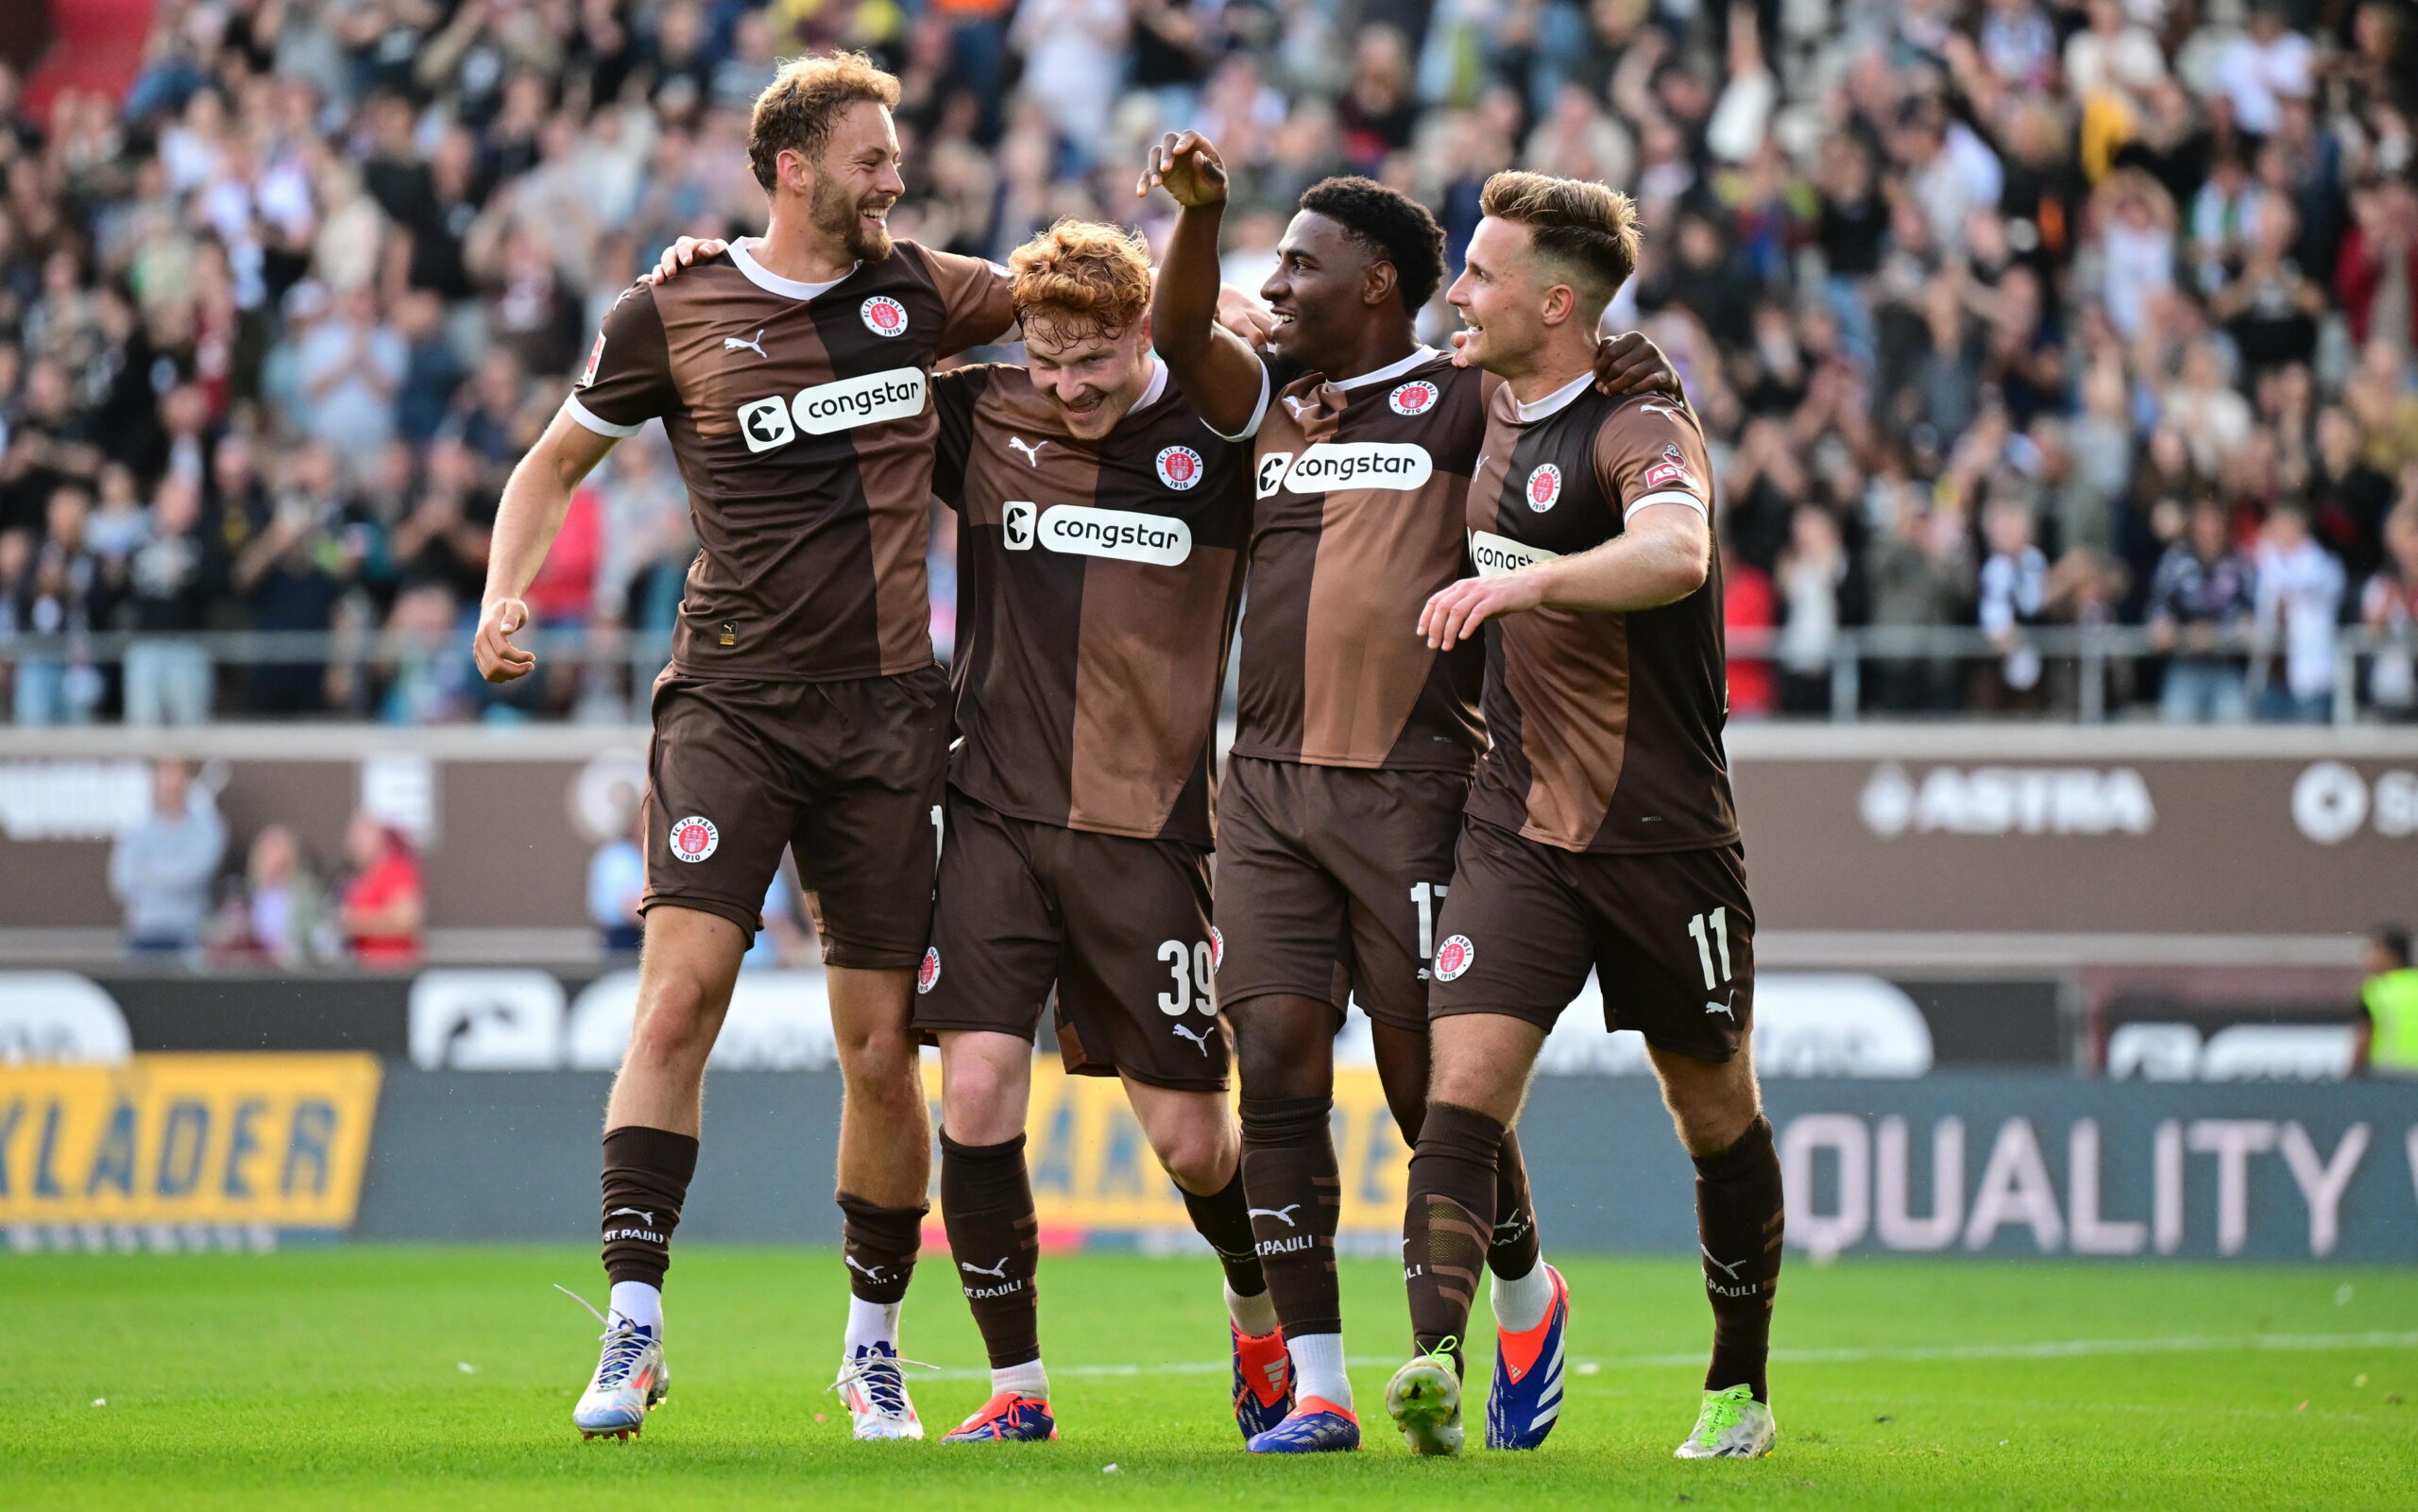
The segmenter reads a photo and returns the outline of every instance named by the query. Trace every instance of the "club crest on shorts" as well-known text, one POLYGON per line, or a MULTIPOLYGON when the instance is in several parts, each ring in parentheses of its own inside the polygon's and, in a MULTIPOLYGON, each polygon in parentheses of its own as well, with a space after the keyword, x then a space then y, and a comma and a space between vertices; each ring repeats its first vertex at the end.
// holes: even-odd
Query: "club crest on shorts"
POLYGON ((1394 413, 1406 416, 1415 416, 1430 412, 1439 397, 1439 387, 1432 381, 1421 380, 1404 383, 1393 389, 1388 397, 1388 404, 1394 413))
POLYGON ((1213 926, 1207 930, 1211 951, 1211 969, 1213 974, 1222 966, 1223 943, 1222 933, 1217 926, 1213 926))
POLYGON ((704 816, 692 815, 674 822, 670 830, 670 846, 673 856, 681 861, 693 863, 705 861, 715 853, 719 842, 719 828, 704 816))
POLYGON ((936 984, 941 975, 941 963, 937 946, 928 947, 918 967, 916 981, 916 990, 919 994, 928 994, 936 984))
POLYGON ((903 334, 908 328, 909 318, 905 307, 895 299, 883 295, 866 298, 860 306, 860 316, 867 329, 878 336, 894 337, 903 334))
POLYGON ((1524 488, 1525 501, 1532 511, 1541 514, 1550 510, 1558 501, 1562 490, 1562 474, 1558 465, 1547 463, 1540 466, 1530 474, 1524 488))
POLYGON ((1432 971, 1438 980, 1449 982, 1462 976, 1473 961, 1474 946, 1467 936, 1456 934, 1444 940, 1438 948, 1432 971))
POLYGON ((1169 488, 1180 491, 1188 490, 1200 482, 1203 469, 1203 462, 1200 453, 1188 447, 1179 445, 1165 448, 1156 456, 1156 471, 1161 481, 1169 488))

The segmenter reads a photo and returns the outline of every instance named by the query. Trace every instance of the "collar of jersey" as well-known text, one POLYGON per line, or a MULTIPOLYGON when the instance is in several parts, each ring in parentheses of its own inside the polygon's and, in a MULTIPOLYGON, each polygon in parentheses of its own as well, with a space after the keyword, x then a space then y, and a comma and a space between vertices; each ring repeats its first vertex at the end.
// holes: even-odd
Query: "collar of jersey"
POLYGON ((1158 402, 1166 392, 1168 381, 1168 371, 1166 364, 1152 355, 1151 360, 1153 366, 1153 374, 1144 393, 1128 411, 1129 415, 1140 412, 1158 402))
POLYGON ((1590 371, 1534 403, 1515 403, 1519 418, 1524 424, 1537 422, 1558 413, 1592 385, 1595 376, 1590 371))
POLYGON ((766 291, 802 301, 816 298, 844 281, 862 266, 861 263, 853 265, 848 273, 838 279, 819 283, 803 282, 778 275, 766 268, 753 257, 748 248, 750 243, 760 239, 747 238, 730 243, 727 251, 735 266, 751 281, 766 291))
POLYGON ((1406 373, 1440 356, 1435 348, 1422 345, 1405 357, 1380 369, 1334 382, 1332 386, 1346 392, 1384 382, 1406 373))

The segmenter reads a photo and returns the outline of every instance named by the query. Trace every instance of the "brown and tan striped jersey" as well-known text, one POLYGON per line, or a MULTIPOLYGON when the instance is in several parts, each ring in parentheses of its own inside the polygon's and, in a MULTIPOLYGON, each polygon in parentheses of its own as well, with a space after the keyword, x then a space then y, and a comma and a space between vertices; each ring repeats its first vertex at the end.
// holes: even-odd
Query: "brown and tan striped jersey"
MULTIPOLYGON (((1645 612, 1589 614, 1546 607, 1490 622, 1485 705, 1490 742, 1472 790, 1471 816, 1570 851, 1654 853, 1734 843, 1739 836, 1722 738, 1728 707, 1720 567, 1717 554, 1705 585, 1681 600, 1645 612)), ((1489 576, 1601 545, 1620 535, 1628 517, 1651 505, 1712 509, 1711 476, 1701 427, 1687 405, 1657 394, 1611 399, 1582 381, 1533 405, 1521 406, 1506 387, 1491 398, 1484 461, 1469 497, 1470 550, 1479 573, 1489 576)))
POLYGON ((1422 348, 1400 364, 1337 383, 1314 374, 1289 382, 1266 403, 1254 431, 1257 505, 1251 545, 1251 586, 1242 627, 1236 755, 1346 768, 1468 772, 1484 743, 1478 706, 1484 662, 1476 645, 1439 655, 1415 632, 1426 598, 1465 573, 1464 501, 1486 432, 1486 395, 1497 381, 1422 348))
POLYGON ((1105 834, 1211 843, 1212 761, 1217 717, 1238 600, 1252 502, 1251 467, 1243 448, 1217 437, 1160 368, 1149 392, 1103 439, 1076 439, 1022 367, 981 365, 941 374, 933 381, 941 425, 934 491, 960 512, 958 649, 952 671, 961 741, 952 757, 950 782, 972 798, 1011 816, 1105 834))
POLYGON ((673 650, 674 666, 686 675, 816 682, 903 673, 932 664, 927 569, 931 467, 938 423, 927 392, 934 360, 1001 337, 1013 324, 1006 274, 994 264, 899 242, 892 256, 826 285, 801 284, 765 270, 741 243, 661 283, 636 283, 610 311, 567 408, 577 421, 604 435, 629 436, 650 418, 662 418, 687 488, 701 550, 688 575, 673 650))

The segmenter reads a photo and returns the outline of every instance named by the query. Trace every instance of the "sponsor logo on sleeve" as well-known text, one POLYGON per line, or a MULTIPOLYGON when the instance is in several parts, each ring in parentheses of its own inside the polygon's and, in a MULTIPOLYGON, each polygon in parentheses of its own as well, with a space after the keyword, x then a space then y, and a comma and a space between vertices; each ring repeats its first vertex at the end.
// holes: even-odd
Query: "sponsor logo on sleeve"
POLYGON ((1541 562, 1556 559, 1561 554, 1543 548, 1522 543, 1492 533, 1473 530, 1470 535, 1470 554, 1480 577, 1504 575, 1541 562))
POLYGON ((1676 446, 1665 446, 1660 461, 1650 467, 1644 475, 1644 483, 1649 487, 1659 487, 1668 484, 1677 484, 1693 490, 1695 484, 1686 467, 1685 459, 1676 446))
POLYGON ((1180 565, 1188 558, 1193 542, 1188 525, 1180 518, 1136 512, 1061 504, 1041 514, 1037 533, 1042 545, 1054 552, 1167 566, 1180 565))
POLYGON ((1202 476, 1204 465, 1200 454, 1189 447, 1171 446, 1162 450, 1156 457, 1156 471, 1162 483, 1171 489, 1183 492, 1197 485, 1202 476))
POLYGON ((1394 413, 1406 416, 1424 415, 1434 408, 1439 396, 1438 385, 1431 381, 1420 380, 1404 383, 1392 390, 1388 397, 1388 404, 1394 413))
POLYGON ((1456 934, 1444 940, 1438 948, 1433 968, 1435 978, 1449 983, 1466 973, 1474 960, 1474 946, 1467 936, 1456 934))
POLYGON ((576 386, 583 389, 591 386, 595 381, 605 348, 606 340, 605 334, 600 331, 592 346, 580 379, 576 386))
POLYGON ((719 847, 719 828, 704 816, 692 815, 676 821, 670 829, 670 847, 673 858, 684 862, 698 863, 709 858, 719 847))
POLYGON ((1311 493, 1351 488, 1410 490, 1425 484, 1433 475, 1432 458, 1424 448, 1415 444, 1374 442, 1340 443, 1321 442, 1310 446, 1290 467, 1281 485, 1294 492, 1311 493))
POLYGON ((860 307, 860 316, 867 329, 876 334, 886 338, 899 336, 907 331, 909 324, 908 313, 903 305, 895 299, 885 296, 877 296, 865 299, 860 307))
POLYGON ((1525 501, 1530 510, 1541 514, 1550 511, 1558 501, 1563 487, 1562 474, 1558 465, 1547 463, 1540 466, 1531 472, 1524 490, 1525 501))

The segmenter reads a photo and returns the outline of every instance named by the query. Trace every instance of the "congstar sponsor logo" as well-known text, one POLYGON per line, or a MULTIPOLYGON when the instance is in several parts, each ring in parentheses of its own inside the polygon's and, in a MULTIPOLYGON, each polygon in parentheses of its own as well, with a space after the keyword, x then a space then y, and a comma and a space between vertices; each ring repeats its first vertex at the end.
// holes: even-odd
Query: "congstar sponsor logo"
POLYGON ((1480 577, 1504 575, 1544 561, 1557 559, 1560 554, 1546 549, 1519 542, 1489 532, 1473 531, 1470 533, 1470 554, 1480 577))
MULTIPOLYGON (((1025 534, 1011 530, 1007 542, 1010 550, 1029 549, 1033 540, 1049 551, 1167 566, 1180 565, 1187 559, 1193 543, 1188 526, 1183 519, 1136 512, 1061 504, 1040 513, 1037 530, 1025 534)), ((1009 501, 1005 510, 1010 520, 1029 519, 1032 505, 1026 501, 1009 501)))
POLYGON ((805 388, 785 403, 776 397, 752 401, 739 410, 742 436, 751 451, 759 453, 788 444, 800 430, 809 434, 826 434, 917 415, 925 408, 928 382, 921 368, 902 367, 805 388))
POLYGON ((1432 460, 1424 448, 1415 444, 1377 442, 1341 443, 1320 442, 1309 447, 1290 467, 1282 486, 1296 492, 1312 493, 1346 488, 1414 489, 1427 483, 1433 474, 1432 460))

